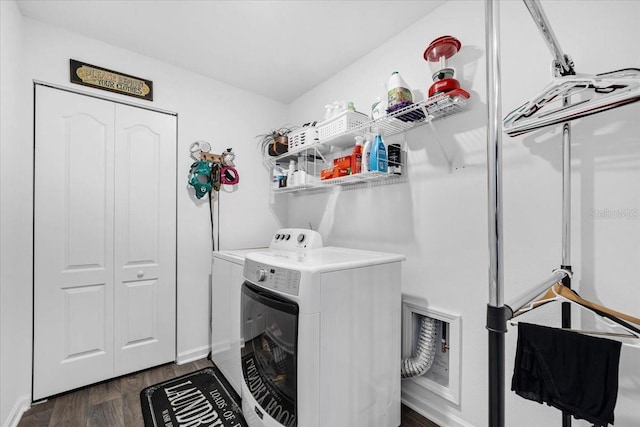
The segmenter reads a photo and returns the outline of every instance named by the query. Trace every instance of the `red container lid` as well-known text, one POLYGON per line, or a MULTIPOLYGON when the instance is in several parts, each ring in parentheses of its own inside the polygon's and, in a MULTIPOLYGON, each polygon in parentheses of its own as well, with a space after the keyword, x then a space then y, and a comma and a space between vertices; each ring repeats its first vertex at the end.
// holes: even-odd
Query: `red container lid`
POLYGON ((429 62, 438 62, 440 57, 444 56, 448 59, 454 55, 460 50, 461 42, 455 37, 446 35, 438 38, 432 41, 423 54, 424 59, 429 62))

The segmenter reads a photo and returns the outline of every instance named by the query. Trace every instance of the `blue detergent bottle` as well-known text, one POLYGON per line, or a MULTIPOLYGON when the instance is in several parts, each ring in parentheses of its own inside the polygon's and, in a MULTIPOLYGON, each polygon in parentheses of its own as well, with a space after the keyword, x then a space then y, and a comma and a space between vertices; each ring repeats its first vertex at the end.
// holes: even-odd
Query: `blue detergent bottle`
POLYGON ((370 159, 369 166, 369 171, 387 172, 388 168, 388 162, 386 148, 384 142, 380 133, 377 133, 372 144, 371 149, 370 159))

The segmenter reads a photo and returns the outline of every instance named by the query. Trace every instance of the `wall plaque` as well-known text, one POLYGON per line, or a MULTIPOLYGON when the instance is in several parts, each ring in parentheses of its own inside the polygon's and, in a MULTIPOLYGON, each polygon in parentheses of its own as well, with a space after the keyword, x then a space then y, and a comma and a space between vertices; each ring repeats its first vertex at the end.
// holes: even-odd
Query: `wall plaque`
POLYGON ((75 60, 70 58, 70 82, 92 87, 134 97, 151 101, 153 100, 153 82, 148 80, 114 71, 75 60))

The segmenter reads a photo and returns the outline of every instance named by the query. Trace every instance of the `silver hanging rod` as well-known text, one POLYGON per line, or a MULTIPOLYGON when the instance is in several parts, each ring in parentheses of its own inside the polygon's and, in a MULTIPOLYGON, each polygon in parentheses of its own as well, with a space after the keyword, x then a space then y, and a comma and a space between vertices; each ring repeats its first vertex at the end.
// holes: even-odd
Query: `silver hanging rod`
POLYGON ((573 73, 573 68, 565 56, 556 37, 538 0, 523 0, 526 6, 533 18, 545 40, 553 56, 559 65, 561 66, 565 73, 573 73))
POLYGON ((503 307, 503 283, 504 279, 503 268, 503 235, 502 212, 503 208, 502 193, 502 122, 500 61, 499 2, 491 0, 486 0, 485 7, 485 26, 487 59, 486 63, 487 71, 487 112, 488 116, 487 141, 488 208, 489 252, 489 305, 496 307, 503 307))

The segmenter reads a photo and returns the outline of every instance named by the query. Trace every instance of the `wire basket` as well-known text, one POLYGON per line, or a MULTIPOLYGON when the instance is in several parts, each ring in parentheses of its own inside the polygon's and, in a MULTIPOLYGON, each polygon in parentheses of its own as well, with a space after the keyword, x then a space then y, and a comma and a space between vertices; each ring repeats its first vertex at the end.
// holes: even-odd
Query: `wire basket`
POLYGON ((289 151, 292 151, 305 148, 318 142, 318 131, 316 127, 306 127, 296 131, 288 134, 288 147, 289 151))
POLYGON ((369 117, 365 114, 348 110, 343 112, 336 116, 322 123, 318 124, 318 136, 320 143, 331 139, 332 143, 349 142, 353 142, 356 134, 366 135, 366 128, 352 134, 351 132, 362 127, 370 121, 369 117))

